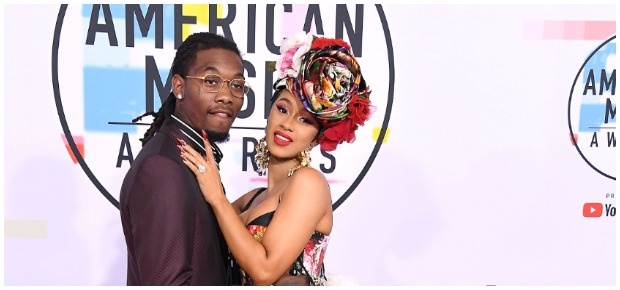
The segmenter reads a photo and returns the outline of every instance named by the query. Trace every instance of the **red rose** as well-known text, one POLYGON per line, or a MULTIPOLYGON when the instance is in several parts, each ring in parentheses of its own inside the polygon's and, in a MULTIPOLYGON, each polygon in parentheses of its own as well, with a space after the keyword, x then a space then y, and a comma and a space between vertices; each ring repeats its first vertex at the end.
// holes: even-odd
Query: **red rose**
POLYGON ((326 130, 324 134, 325 134, 327 138, 333 140, 337 140, 341 142, 344 141, 350 142, 351 140, 355 138, 354 133, 352 129, 356 128, 349 118, 347 118, 340 121, 333 126, 326 130))
POLYGON ((348 105, 349 114, 348 117, 354 124, 358 124, 360 125, 364 123, 369 117, 371 111, 370 108, 370 100, 367 98, 361 98, 356 95, 351 98, 351 99, 348 105))
POLYGON ((357 129, 358 125, 352 122, 350 118, 346 118, 332 125, 328 125, 328 128, 325 129, 322 135, 319 140, 322 149, 326 151, 331 151, 335 150, 336 146, 344 142, 345 141, 349 143, 353 142, 355 139, 355 132, 357 129))
POLYGON ((319 143, 322 150, 327 151, 331 151, 335 150, 338 144, 338 142, 331 140, 329 140, 323 137, 322 136, 319 140, 319 143))
POLYGON ((317 38, 312 42, 311 49, 321 49, 328 46, 341 46, 346 48, 351 51, 351 49, 350 45, 341 39, 331 39, 320 37, 318 38, 317 38))

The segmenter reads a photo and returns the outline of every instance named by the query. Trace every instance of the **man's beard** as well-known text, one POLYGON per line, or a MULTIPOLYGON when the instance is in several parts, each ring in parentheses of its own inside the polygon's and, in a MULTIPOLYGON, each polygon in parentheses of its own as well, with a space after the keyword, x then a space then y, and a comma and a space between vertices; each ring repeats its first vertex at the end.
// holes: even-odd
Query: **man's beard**
POLYGON ((217 132, 206 130, 207 136, 210 141, 217 143, 224 143, 229 141, 230 140, 230 136, 229 132, 217 132))

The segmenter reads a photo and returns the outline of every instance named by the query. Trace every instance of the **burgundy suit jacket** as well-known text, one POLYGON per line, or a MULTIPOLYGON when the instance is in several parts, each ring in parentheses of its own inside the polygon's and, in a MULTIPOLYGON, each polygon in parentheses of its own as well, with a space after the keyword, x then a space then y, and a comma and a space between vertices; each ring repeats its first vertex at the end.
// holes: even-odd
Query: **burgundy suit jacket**
POLYGON ((192 144, 190 138, 181 132, 183 126, 168 116, 159 131, 142 149, 124 178, 120 194, 120 214, 127 247, 128 260, 127 275, 127 285, 226 285, 228 272, 228 250, 218 225, 212 209, 204 199, 195 176, 181 160, 177 138, 185 140, 188 144, 192 144))

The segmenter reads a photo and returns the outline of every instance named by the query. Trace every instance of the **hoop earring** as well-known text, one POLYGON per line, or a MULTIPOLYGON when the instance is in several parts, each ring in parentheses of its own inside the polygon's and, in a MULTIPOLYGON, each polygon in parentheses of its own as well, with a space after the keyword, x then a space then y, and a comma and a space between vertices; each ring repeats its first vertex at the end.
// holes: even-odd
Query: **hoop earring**
POLYGON ((256 152, 256 154, 254 158, 258 168, 257 171, 258 175, 261 176, 266 175, 268 164, 270 154, 266 146, 266 142, 265 137, 262 137, 259 141, 257 145, 255 146, 256 152))
POLYGON ((290 169, 287 175, 288 177, 292 176, 294 172, 303 167, 307 167, 310 165, 311 159, 311 150, 314 146, 311 144, 309 147, 304 150, 301 151, 297 157, 300 162, 300 164, 299 164, 294 167, 290 169))

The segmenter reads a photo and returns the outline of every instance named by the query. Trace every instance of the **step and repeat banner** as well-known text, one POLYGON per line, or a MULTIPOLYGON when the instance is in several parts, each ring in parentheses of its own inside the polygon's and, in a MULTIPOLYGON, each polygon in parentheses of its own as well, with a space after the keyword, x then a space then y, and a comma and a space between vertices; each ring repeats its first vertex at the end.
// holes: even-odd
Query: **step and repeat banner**
POLYGON ((189 34, 199 31, 217 32, 235 41, 243 54, 246 78, 253 86, 231 131, 230 141, 222 145, 221 175, 231 200, 253 188, 266 185, 266 179, 255 174, 254 147, 263 134, 274 77, 267 66, 278 58, 280 40, 302 30, 349 41, 372 91, 371 100, 377 108, 369 122, 358 130, 355 144, 344 144, 331 153, 313 149, 311 165, 325 173, 330 184, 334 206, 334 226, 325 260, 328 279, 336 285, 616 285, 616 5, 480 5, 261 4, 74 4, 66 5, 4 5, 4 285, 125 285, 127 256, 118 207, 119 189, 125 174, 141 149, 140 139, 152 120, 151 116, 132 124, 132 119, 148 111, 157 110, 171 89, 169 70, 177 47, 189 34))

